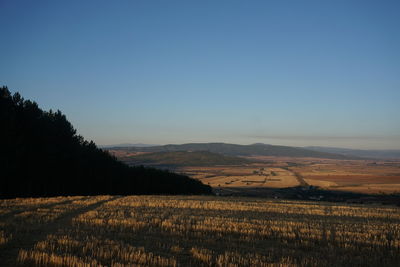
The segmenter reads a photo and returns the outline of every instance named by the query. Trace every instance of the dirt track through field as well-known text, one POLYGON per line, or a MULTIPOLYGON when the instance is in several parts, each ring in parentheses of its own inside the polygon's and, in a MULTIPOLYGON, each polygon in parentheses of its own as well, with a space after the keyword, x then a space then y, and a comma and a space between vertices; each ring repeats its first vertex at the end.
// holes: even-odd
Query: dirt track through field
POLYGON ((299 183, 300 186, 309 186, 309 184, 305 181, 303 176, 302 175, 298 173, 293 171, 286 167, 281 167, 284 169, 292 173, 296 178, 299 183))
POLYGON ((302 175, 296 172, 291 171, 298 181, 301 187, 302 186, 307 186, 309 185, 304 179, 302 175))
MULTIPOLYGON (((97 208, 107 202, 109 202, 122 197, 120 196, 116 196, 105 200, 101 200, 95 203, 73 210, 70 212, 65 213, 60 217, 48 223, 42 224, 37 228, 33 231, 19 232, 14 234, 17 235, 4 247, 0 247, 0 263, 2 267, 11 266, 17 266, 17 260, 18 254, 21 249, 28 250, 33 248, 36 243, 40 241, 45 240, 48 235, 56 233, 58 229, 72 226, 72 222, 73 218, 78 216, 84 213, 97 208)), ((54 203, 47 205, 42 205, 41 207, 51 208, 61 204, 67 204, 73 201, 66 201, 54 203)), ((8 213, 7 218, 13 214, 8 213)), ((17 211, 15 214, 19 213, 17 211)), ((39 207, 35 207, 36 209, 39 207)))

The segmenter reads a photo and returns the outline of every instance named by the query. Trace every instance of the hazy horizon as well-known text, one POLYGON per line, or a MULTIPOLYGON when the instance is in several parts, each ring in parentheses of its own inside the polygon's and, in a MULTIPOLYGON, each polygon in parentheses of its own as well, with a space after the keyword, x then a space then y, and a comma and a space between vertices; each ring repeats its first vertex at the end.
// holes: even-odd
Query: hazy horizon
POLYGON ((286 142, 255 142, 251 143, 245 142, 228 142, 220 140, 216 140, 212 141, 208 141, 176 142, 154 143, 132 142, 111 143, 109 144, 96 144, 101 147, 105 147, 128 146, 139 146, 137 147, 146 146, 152 146, 175 145, 179 145, 191 143, 223 143, 230 144, 247 145, 258 144, 256 143, 270 145, 284 146, 303 147, 307 148, 308 147, 316 147, 337 148, 349 149, 362 150, 400 150, 399 148, 382 148, 376 147, 364 148, 360 148, 356 146, 334 146, 326 145, 326 143, 321 142, 319 145, 318 142, 311 143, 308 145, 301 144, 297 146, 297 142, 293 140, 285 143, 286 142))
POLYGON ((2 13, 0 53, 0 85, 6 85, 13 92, 19 91, 24 98, 34 100, 44 109, 61 110, 81 135, 101 145, 128 143, 162 144, 200 142, 220 142, 241 144, 262 143, 293 146, 320 146, 365 149, 400 149, 400 15, 400 1, 300 1, 271 2, 259 1, 204 1, 198 2, 176 1, 119 1, 115 3, 104 1, 5 1, 0 2, 2 13))

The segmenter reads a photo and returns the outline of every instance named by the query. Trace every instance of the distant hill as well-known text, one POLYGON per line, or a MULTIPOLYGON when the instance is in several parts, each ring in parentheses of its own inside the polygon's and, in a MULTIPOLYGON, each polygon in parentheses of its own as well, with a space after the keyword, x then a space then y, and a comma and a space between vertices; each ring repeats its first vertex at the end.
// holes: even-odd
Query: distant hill
POLYGON ((375 159, 400 159, 400 150, 366 150, 352 149, 342 148, 330 147, 308 146, 310 147, 306 147, 306 149, 321 152, 323 152, 339 154, 351 157, 359 157, 375 159))
POLYGON ((344 159, 355 158, 344 155, 312 150, 303 148, 295 147, 260 144, 243 145, 222 143, 190 143, 186 144, 176 145, 173 144, 160 146, 146 147, 141 147, 111 148, 117 150, 137 151, 146 152, 165 152, 188 151, 208 151, 214 153, 218 153, 230 156, 253 156, 257 155, 262 156, 272 156, 295 157, 310 157, 336 159, 344 159))
POLYGON ((98 148, 92 141, 88 142, 81 136, 76 134, 76 130, 61 112, 45 111, 41 110, 36 103, 29 100, 24 100, 17 92, 12 96, 7 87, 0 87, 0 168, 1 172, 0 187, 0 198, 56 196, 61 195, 102 195, 106 194, 115 195, 140 194, 208 194, 212 192, 210 187, 186 176, 151 168, 137 167, 130 167, 116 159, 107 152, 98 148))
POLYGON ((227 165, 239 165, 244 164, 252 162, 247 159, 219 154, 206 151, 196 151, 192 152, 182 151, 176 151, 174 152, 157 152, 146 154, 142 154, 134 156, 124 157, 120 158, 121 160, 129 165, 140 165, 163 166, 204 166, 227 165))
POLYGON ((151 144, 135 143, 137 144, 125 143, 121 143, 123 144, 106 145, 101 145, 98 147, 103 148, 107 148, 124 147, 146 147, 159 146, 157 145, 151 144))

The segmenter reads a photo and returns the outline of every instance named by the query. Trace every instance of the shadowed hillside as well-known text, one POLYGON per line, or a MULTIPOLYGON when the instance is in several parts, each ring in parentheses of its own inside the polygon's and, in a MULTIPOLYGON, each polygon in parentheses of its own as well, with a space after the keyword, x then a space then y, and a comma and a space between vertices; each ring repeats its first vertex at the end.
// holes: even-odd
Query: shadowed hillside
POLYGON ((158 152, 138 155, 134 156, 122 157, 120 159, 125 162, 129 165, 152 165, 157 166, 161 165, 176 166, 204 166, 227 165, 238 165, 242 164, 251 163, 251 161, 243 158, 228 156, 223 155, 206 151, 197 151, 193 152, 179 151, 174 152, 158 152))
POLYGON ((263 156, 272 156, 295 157, 309 157, 335 159, 350 159, 357 158, 343 155, 325 152, 315 151, 297 147, 281 146, 276 145, 258 144, 244 145, 221 143, 188 143, 190 144, 175 145, 171 144, 162 146, 140 147, 117 147, 111 149, 120 150, 132 151, 155 152, 163 152, 186 151, 208 151, 214 153, 218 153, 231 156, 252 156, 256 155, 263 156))
POLYGON ((17 92, 13 96, 6 87, 1 87, 0 92, 0 122, 1 126, 0 137, 0 166, 1 170, 0 191, 0 198, 19 197, 69 195, 128 194, 207 194, 211 192, 211 188, 198 181, 185 176, 150 168, 138 167, 130 167, 119 161, 107 152, 98 148, 92 141, 88 142, 81 136, 76 134, 76 130, 61 112, 45 111, 41 110, 36 103, 29 100, 24 100, 17 92))

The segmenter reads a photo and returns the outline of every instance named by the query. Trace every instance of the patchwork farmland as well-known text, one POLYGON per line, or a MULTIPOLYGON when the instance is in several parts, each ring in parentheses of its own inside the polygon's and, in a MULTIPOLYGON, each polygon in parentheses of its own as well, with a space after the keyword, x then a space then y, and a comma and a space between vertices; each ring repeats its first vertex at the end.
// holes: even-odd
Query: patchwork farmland
POLYGON ((214 188, 284 188, 298 186, 315 186, 323 189, 350 192, 372 194, 385 194, 400 193, 400 161, 348 160, 341 160, 310 158, 301 158, 267 157, 257 156, 255 157, 247 157, 247 159, 259 161, 256 163, 232 166, 182 167, 178 170, 200 180, 204 183, 210 185, 214 188))

